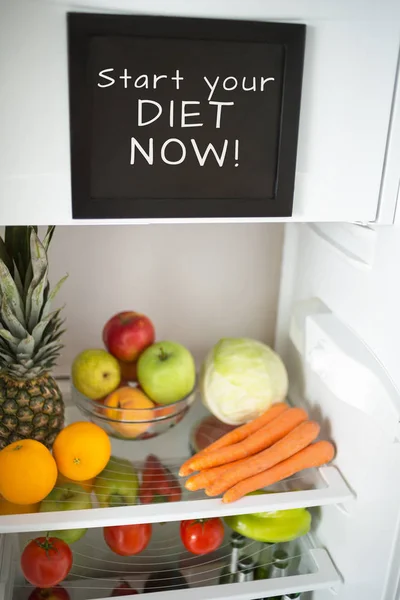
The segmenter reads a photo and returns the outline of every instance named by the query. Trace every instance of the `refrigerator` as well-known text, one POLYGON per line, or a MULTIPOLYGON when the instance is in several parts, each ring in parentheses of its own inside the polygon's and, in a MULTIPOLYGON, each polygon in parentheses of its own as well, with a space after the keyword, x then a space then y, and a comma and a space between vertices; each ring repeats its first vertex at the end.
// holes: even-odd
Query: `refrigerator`
MULTIPOLYGON (((101 508, 95 504, 91 509, 0 516, 0 600, 27 600, 35 591, 21 573, 20 556, 28 540, 55 530, 87 528, 86 536, 71 546, 74 566, 62 585, 71 600, 92 600, 120 595, 114 590, 124 581, 141 594, 149 575, 179 569, 189 586, 182 590, 165 580, 149 599, 230 600, 300 597, 305 600, 400 600, 400 375, 398 353, 400 286, 396 276, 400 255, 400 216, 395 212, 400 186, 400 111, 398 81, 400 10, 396 2, 338 2, 329 7, 317 2, 194 2, 151 0, 76 0, 18 0, 0 5, 0 50, 3 93, 0 187, 0 226, 37 224, 42 234, 46 225, 57 224, 49 256, 51 282, 70 274, 57 299, 66 316, 64 347, 54 373, 63 393, 67 424, 89 418, 78 409, 70 386, 71 363, 83 349, 102 347, 101 330, 107 319, 120 310, 136 310, 149 316, 155 324, 157 340, 175 339, 192 351, 198 372, 209 350, 223 337, 249 337, 270 345, 281 356, 289 375, 288 403, 302 407, 321 425, 321 438, 333 441, 337 455, 328 466, 304 471, 280 483, 269 496, 248 496, 231 505, 198 493, 185 492, 180 502, 101 508), (290 217, 109 219, 74 219, 71 210, 69 147, 66 13, 70 11, 301 23, 307 26, 293 211, 290 217), (179 524, 184 520, 308 507, 313 517, 310 533, 285 546, 291 561, 285 576, 220 585, 219 574, 230 558, 229 530, 221 547, 213 554, 197 557, 187 552, 180 541, 179 524), (153 531, 149 548, 136 556, 122 557, 112 553, 103 540, 104 527, 151 522, 153 531)), ((209 414, 198 390, 189 411, 175 427, 152 439, 137 441, 112 440, 112 455, 132 462, 140 473, 147 455, 155 453, 174 474, 190 453, 194 426, 209 414)), ((259 561, 261 545, 247 539, 246 554, 259 561)))

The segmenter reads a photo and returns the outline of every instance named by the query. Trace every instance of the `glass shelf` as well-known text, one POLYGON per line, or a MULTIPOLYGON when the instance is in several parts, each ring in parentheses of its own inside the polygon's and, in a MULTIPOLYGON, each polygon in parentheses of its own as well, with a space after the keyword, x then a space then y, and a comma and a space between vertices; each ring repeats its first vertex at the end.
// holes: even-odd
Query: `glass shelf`
MULTIPOLYGON (((132 498, 132 505, 114 508, 99 508, 94 492, 92 496, 93 509, 84 510, 62 510, 55 512, 0 516, 0 533, 34 532, 83 527, 93 528, 103 526, 142 523, 153 523, 166 522, 203 517, 224 516, 262 511, 270 511, 345 503, 353 498, 353 494, 336 467, 328 466, 317 469, 309 469, 268 488, 269 493, 261 496, 248 496, 234 503, 224 504, 220 498, 209 498, 202 492, 188 492, 184 487, 185 478, 178 478, 179 468, 187 457, 182 453, 187 453, 189 444, 188 426, 204 415, 200 403, 196 403, 191 415, 169 432, 155 439, 133 444, 113 440, 113 456, 130 460, 140 476, 144 466, 144 460, 147 454, 153 453, 164 458, 160 461, 180 482, 182 489, 182 498, 180 502, 149 504, 139 504, 137 498, 132 498), (167 458, 177 451, 181 451, 183 458, 167 458), (133 455, 138 460, 132 460, 133 455)), ((76 407, 67 407, 67 421, 71 422, 82 418, 76 407)))
MULTIPOLYGON (((243 600, 269 597, 287 593, 301 592, 334 587, 340 584, 341 579, 325 550, 314 547, 310 537, 306 536, 294 542, 271 545, 261 554, 264 545, 247 539, 242 553, 268 569, 272 563, 270 557, 276 549, 285 550, 289 557, 288 567, 284 577, 264 579, 241 583, 219 584, 221 569, 229 563, 230 554, 229 531, 226 532, 225 540, 218 551, 204 556, 195 556, 187 552, 180 541, 178 522, 154 526, 152 539, 147 549, 139 555, 128 557, 116 556, 105 544, 101 528, 91 529, 83 539, 71 546, 74 557, 73 567, 66 581, 60 585, 68 591, 70 600, 91 600, 111 597, 116 587, 123 582, 141 594, 151 574, 159 587, 157 592, 150 593, 149 598, 177 598, 199 600, 229 600, 237 597, 243 600), (177 569, 187 582, 188 589, 182 589, 167 577, 177 569)), ((5 536, 8 553, 13 556, 12 582, 9 577, 8 593, 1 596, 1 600, 27 600, 34 589, 24 578, 19 569, 19 551, 15 550, 18 544, 21 549, 31 536, 25 534, 19 537, 19 544, 14 543, 16 536, 5 536), (14 551, 10 551, 13 543, 14 551)))
MULTIPOLYGON (((93 508, 84 510, 62 510, 53 512, 0 516, 0 533, 33 532, 85 527, 91 528, 95 527, 128 524, 167 522, 195 518, 221 516, 304 507, 322 506, 329 504, 341 504, 353 498, 352 493, 340 473, 335 467, 330 466, 319 469, 311 469, 281 482, 272 489, 268 488, 269 493, 265 495, 248 496, 234 503, 224 504, 220 498, 208 498, 201 492, 188 492, 182 487, 183 493, 181 501, 152 504, 139 504, 136 498, 130 506, 107 508, 96 508, 96 496, 92 494, 93 508)), ((176 474, 182 461, 178 464, 164 463, 172 473, 176 474)), ((133 463, 136 469, 140 472, 143 463, 133 463)))

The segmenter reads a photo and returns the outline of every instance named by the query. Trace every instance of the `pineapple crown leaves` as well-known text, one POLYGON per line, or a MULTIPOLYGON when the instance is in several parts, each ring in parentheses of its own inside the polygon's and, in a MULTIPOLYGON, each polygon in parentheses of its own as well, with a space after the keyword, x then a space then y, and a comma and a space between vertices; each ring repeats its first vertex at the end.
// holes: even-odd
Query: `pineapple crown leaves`
POLYGON ((4 240, 0 238, 0 368, 16 377, 36 376, 50 369, 55 363, 61 349, 60 337, 65 332, 61 329, 63 321, 59 316, 61 309, 51 312, 51 304, 67 276, 63 277, 51 291, 48 279, 48 261, 47 252, 54 232, 55 226, 48 227, 43 243, 38 237, 37 226, 28 227, 6 227, 4 240))

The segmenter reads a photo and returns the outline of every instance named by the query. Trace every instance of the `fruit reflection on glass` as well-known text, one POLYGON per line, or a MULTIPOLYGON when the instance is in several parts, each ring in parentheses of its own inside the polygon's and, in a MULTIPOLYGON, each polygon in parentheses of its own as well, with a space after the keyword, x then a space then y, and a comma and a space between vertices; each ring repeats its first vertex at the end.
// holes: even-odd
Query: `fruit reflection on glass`
POLYGON ((135 589, 131 588, 131 586, 125 581, 121 581, 121 583, 114 588, 111 594, 111 597, 115 597, 129 595, 137 595, 138 593, 135 589))
POLYGON ((39 511, 40 503, 25 505, 18 504, 12 503, 6 500, 0 496, 0 516, 35 513, 39 511))
POLYGON ((105 399, 104 404, 106 408, 104 411, 105 415, 110 419, 110 424, 116 432, 123 437, 134 438, 145 432, 150 427, 153 416, 152 409, 155 407, 154 402, 148 398, 144 392, 136 388, 126 386, 118 389, 113 392, 105 399), (133 421, 133 423, 128 423, 123 421, 133 421))
POLYGON ((103 329, 103 342, 110 353, 121 361, 128 362, 136 361, 139 355, 149 346, 154 343, 155 335, 154 327, 150 319, 144 315, 133 311, 124 311, 115 315, 107 321, 103 329))
POLYGON ((135 504, 137 498, 139 486, 139 478, 133 466, 128 460, 117 458, 112 456, 104 470, 95 478, 94 489, 100 507, 113 507, 131 505, 135 504))
MULTIPOLYGON (((92 504, 90 494, 86 491, 78 483, 65 483, 55 487, 45 499, 41 503, 40 508, 40 512, 50 512, 89 509, 92 508, 92 504)), ((71 544, 81 539, 86 534, 87 528, 80 528, 78 529, 58 530, 52 532, 52 536, 62 540, 68 544, 71 544)))
POLYGON ((86 492, 91 493, 93 489, 95 479, 94 477, 90 479, 83 481, 76 482, 67 477, 66 477, 60 473, 58 473, 58 475, 56 485, 60 486, 66 483, 78 483, 86 492))
POLYGON ((67 590, 63 587, 59 586, 47 588, 35 588, 31 593, 28 600, 71 600, 67 590))

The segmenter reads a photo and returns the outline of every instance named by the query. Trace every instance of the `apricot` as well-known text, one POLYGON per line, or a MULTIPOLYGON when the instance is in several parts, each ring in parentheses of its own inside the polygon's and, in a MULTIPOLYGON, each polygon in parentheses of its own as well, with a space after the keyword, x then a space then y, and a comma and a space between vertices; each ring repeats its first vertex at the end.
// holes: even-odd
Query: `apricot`
POLYGON ((110 426, 123 437, 133 439, 145 432, 152 425, 148 421, 152 420, 154 416, 152 409, 156 405, 146 395, 142 390, 126 386, 118 389, 113 392, 105 399, 104 404, 105 408, 104 413, 110 420, 110 426))

